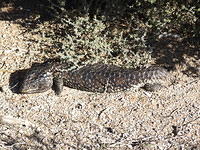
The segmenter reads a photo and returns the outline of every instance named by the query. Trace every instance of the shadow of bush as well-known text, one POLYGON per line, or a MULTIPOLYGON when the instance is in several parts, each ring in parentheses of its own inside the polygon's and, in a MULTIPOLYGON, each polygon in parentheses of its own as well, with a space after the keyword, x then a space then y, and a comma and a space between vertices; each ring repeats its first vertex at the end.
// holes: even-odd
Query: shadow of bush
MULTIPOLYGON (((156 63, 160 65, 166 65, 170 66, 174 68, 176 64, 185 64, 189 67, 186 72, 190 72, 197 73, 198 69, 194 69, 194 67, 189 65, 185 60, 184 56, 193 57, 197 62, 200 58, 199 50, 200 46, 200 25, 200 11, 197 9, 200 4, 200 0, 181 1, 183 0, 177 0, 175 5, 173 0, 156 1, 146 0, 139 1, 121 0, 54 0, 37 0, 33 1, 25 0, 11 0, 9 1, 0 3, 1 7, 7 6, 7 4, 11 3, 12 7, 6 11, 0 11, 0 20, 7 20, 11 21, 19 19, 19 18, 24 20, 34 14, 40 15, 40 20, 28 20, 29 23, 25 22, 15 22, 20 24, 28 29, 36 28, 38 23, 42 23, 42 21, 56 18, 57 20, 67 13, 74 12, 71 14, 77 16, 89 14, 92 22, 93 16, 105 16, 106 20, 104 21, 109 24, 113 24, 113 20, 123 20, 127 21, 134 29, 134 26, 139 26, 142 24, 148 24, 152 27, 147 30, 147 34, 146 41, 152 52, 152 57, 156 59, 156 63), (176 20, 179 14, 171 14, 171 22, 165 25, 168 26, 161 29, 159 25, 155 25, 155 21, 151 21, 154 17, 154 12, 156 8, 158 14, 162 13, 159 8, 165 7, 167 2, 169 4, 169 8, 175 6, 175 9, 179 10, 183 7, 188 8, 182 11, 188 11, 193 10, 193 16, 197 18, 195 23, 191 24, 184 20, 176 23, 176 20), (170 28, 172 31, 179 34, 179 33, 183 36, 182 40, 178 40, 170 37, 164 38, 159 39, 158 36, 160 33, 168 31, 170 28), (152 13, 152 16, 147 13, 152 13), (175 28, 177 24, 179 27, 175 28)), ((165 18, 157 18, 160 19, 166 19, 168 18, 164 15, 165 18)), ((149 51, 148 47, 143 49, 149 51)), ((122 21, 118 22, 122 24, 122 21)))

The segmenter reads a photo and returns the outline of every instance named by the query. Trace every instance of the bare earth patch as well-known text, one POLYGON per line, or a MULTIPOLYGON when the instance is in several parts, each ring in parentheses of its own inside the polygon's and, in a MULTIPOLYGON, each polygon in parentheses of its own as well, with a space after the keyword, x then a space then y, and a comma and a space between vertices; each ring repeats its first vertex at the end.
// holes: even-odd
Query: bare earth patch
POLYGON ((40 62, 43 54, 36 50, 41 48, 39 43, 35 43, 27 40, 29 33, 24 33, 20 26, 9 21, 0 21, 0 85, 1 89, 0 96, 0 149, 10 150, 11 149, 42 149, 46 150, 53 149, 83 149, 87 150, 98 149, 176 149, 200 149, 200 83, 199 76, 195 77, 190 77, 180 72, 185 66, 177 66, 177 70, 172 73, 176 80, 172 85, 157 92, 150 93, 140 89, 134 91, 130 91, 110 94, 99 94, 79 91, 65 87, 61 96, 56 96, 52 90, 39 94, 24 95, 12 93, 9 87, 9 79, 11 72, 30 67, 33 62, 40 62))

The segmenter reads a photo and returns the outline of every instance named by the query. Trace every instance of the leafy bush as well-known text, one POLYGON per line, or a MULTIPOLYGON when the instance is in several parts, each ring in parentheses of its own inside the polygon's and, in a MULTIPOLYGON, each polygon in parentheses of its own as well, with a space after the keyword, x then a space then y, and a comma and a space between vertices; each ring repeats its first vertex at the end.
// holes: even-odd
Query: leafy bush
MULTIPOLYGON (((152 46, 155 42, 159 41, 159 36, 165 34, 167 37, 171 35, 178 38, 189 41, 191 39, 193 46, 198 49, 200 28, 199 24, 200 20, 199 0, 182 1, 182 0, 175 1, 171 0, 138 0, 134 1, 124 0, 55 0, 44 0, 42 1, 37 1, 39 8, 42 8, 51 14, 54 18, 50 30, 44 30, 42 26, 43 42, 47 42, 52 44, 55 50, 54 53, 56 57, 58 56, 65 60, 70 60, 77 66, 81 66, 88 63, 101 62, 122 65, 120 66, 135 67, 144 65, 156 60, 158 56, 166 55, 166 51, 158 55, 152 46), (152 58, 152 53, 155 56, 152 58)), ((185 49, 176 59, 183 57, 184 53, 188 53, 190 51, 185 49)), ((169 52, 167 53, 173 55, 171 59, 173 63, 173 60, 176 54, 169 52)), ((46 51, 47 54, 52 53, 52 51, 46 51)), ((196 55, 198 51, 194 50, 196 55)))

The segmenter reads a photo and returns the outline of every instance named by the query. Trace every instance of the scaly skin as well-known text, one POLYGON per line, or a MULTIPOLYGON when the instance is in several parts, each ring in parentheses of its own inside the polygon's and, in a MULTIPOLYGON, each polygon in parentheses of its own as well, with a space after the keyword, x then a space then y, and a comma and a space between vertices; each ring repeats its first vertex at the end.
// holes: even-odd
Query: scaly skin
POLYGON ((84 91, 93 92, 97 92, 101 93, 106 92, 110 93, 115 92, 127 90, 133 87, 138 85, 142 86, 148 83, 158 83, 162 80, 166 79, 169 73, 165 69, 161 67, 152 66, 148 68, 138 69, 132 69, 124 68, 113 65, 99 64, 99 63, 91 65, 87 65, 79 69, 68 71, 67 69, 63 69, 63 67, 67 68, 69 64, 67 63, 50 62, 48 63, 44 63, 37 66, 31 68, 26 74, 23 82, 20 88, 20 92, 25 94, 34 93, 39 93, 44 92, 48 90, 53 87, 55 91, 58 96, 62 91, 63 85, 72 88, 84 91))

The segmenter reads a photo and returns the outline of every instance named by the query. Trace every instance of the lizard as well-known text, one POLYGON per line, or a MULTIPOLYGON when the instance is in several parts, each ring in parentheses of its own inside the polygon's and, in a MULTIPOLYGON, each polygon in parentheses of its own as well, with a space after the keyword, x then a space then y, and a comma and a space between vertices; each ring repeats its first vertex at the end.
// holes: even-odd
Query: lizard
POLYGON ((136 86, 144 87, 145 85, 154 84, 157 86, 161 84, 159 82, 166 80, 169 74, 167 70, 162 67, 156 66, 151 66, 147 68, 143 68, 137 69, 120 67, 116 65, 111 65, 99 63, 91 64, 86 65, 78 69, 69 70, 71 63, 63 63, 52 61, 54 62, 46 62, 32 67, 24 74, 24 78, 21 84, 19 89, 20 93, 24 94, 39 93, 44 92, 52 88, 58 96, 62 91, 64 86, 84 91, 93 92, 103 93, 104 92, 111 93, 115 92, 124 91, 136 86))

